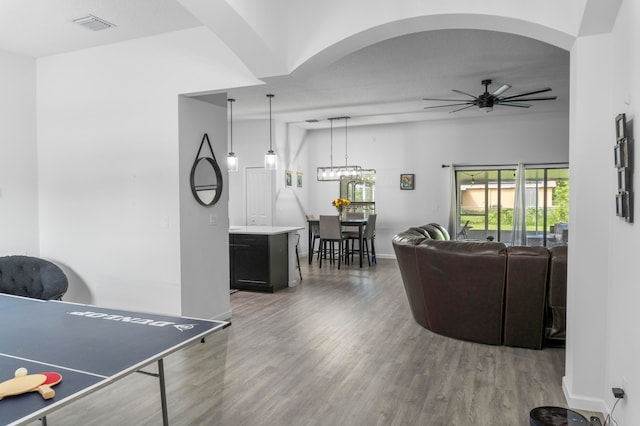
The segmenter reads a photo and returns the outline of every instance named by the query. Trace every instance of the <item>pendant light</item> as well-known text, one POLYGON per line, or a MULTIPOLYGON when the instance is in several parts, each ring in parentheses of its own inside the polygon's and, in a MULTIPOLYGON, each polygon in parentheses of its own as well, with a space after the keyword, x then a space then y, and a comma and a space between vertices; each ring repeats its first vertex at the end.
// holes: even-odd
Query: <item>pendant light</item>
POLYGON ((228 171, 233 172, 238 172, 238 159, 236 155, 233 151, 233 102, 235 102, 235 99, 231 98, 228 99, 230 111, 230 151, 227 157, 227 165, 228 171))
POLYGON ((265 165, 265 169, 270 170, 277 170, 277 157, 276 153, 272 150, 272 98, 275 96, 272 94, 267 94, 269 101, 269 149, 265 156, 265 160, 264 165, 265 165))

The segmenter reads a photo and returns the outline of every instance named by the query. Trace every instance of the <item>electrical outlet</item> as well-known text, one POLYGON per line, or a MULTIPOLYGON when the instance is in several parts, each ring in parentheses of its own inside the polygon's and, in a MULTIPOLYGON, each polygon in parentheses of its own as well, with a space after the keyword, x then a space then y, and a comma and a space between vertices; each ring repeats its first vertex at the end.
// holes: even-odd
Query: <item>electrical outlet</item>
POLYGON ((625 394, 624 390, 621 388, 614 387, 613 389, 612 387, 612 392, 615 398, 618 399, 624 398, 625 394))
POLYGON ((209 225, 213 226, 217 225, 217 215, 210 215, 209 221, 209 225))

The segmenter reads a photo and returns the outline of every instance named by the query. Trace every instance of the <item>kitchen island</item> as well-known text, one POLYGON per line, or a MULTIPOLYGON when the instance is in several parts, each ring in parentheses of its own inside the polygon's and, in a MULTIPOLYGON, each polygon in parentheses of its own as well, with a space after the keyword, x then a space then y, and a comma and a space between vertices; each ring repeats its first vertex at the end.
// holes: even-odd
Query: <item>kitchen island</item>
POLYGON ((274 292, 283 288, 297 286, 297 280, 295 251, 297 240, 297 231, 304 228, 301 227, 265 226, 230 226, 229 230, 230 260, 230 288, 232 289, 274 292))

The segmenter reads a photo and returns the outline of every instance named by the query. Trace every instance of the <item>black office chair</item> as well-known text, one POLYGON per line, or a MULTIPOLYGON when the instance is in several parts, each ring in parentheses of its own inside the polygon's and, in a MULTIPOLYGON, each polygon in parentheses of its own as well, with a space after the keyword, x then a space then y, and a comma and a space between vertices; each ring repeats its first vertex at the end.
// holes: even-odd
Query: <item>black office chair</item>
POLYGON ((68 280, 65 274, 58 266, 51 262, 44 259, 27 256, 15 255, 17 256, 10 256, 0 257, 0 292, 8 294, 45 300, 61 300, 62 296, 66 293, 68 286, 68 280))

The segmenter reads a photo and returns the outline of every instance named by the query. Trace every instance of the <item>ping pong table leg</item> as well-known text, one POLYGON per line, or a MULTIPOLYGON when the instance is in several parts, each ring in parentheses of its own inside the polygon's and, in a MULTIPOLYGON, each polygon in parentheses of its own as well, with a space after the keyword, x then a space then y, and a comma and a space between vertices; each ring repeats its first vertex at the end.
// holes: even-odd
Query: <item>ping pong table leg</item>
POLYGON ((168 426, 168 416, 167 403, 165 381, 163 362, 162 358, 158 360, 158 372, 160 388, 161 401, 163 421, 163 426, 168 426))
POLYGON ((47 426, 47 423, 46 416, 44 416, 40 419, 41 423, 41 426, 47 426))
POLYGON ((168 426, 168 414, 166 393, 165 378, 164 371, 163 360, 162 358, 157 360, 158 368, 158 373, 154 373, 141 370, 137 370, 138 373, 158 378, 160 387, 161 404, 163 421, 163 426, 168 426))

